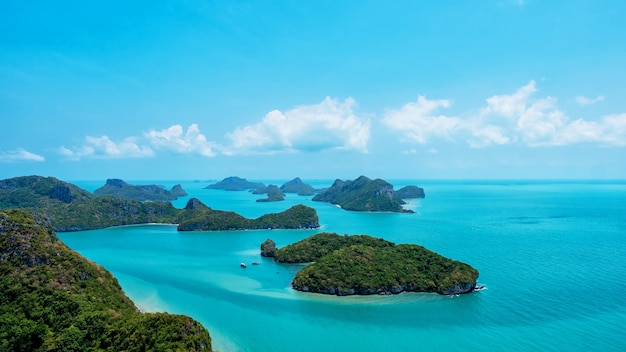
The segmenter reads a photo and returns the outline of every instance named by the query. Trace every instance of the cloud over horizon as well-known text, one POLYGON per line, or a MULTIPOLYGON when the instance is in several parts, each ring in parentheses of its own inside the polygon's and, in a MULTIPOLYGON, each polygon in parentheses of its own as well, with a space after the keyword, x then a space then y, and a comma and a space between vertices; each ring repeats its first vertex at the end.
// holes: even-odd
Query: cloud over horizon
MULTIPOLYGON (((477 148, 518 143, 531 147, 561 146, 582 143, 593 143, 605 146, 626 146, 626 114, 617 114, 605 116, 593 121, 579 119, 573 120, 557 106, 557 99, 553 97, 534 97, 538 90, 535 81, 531 79, 529 83, 519 88, 512 94, 495 95, 486 99, 486 105, 475 113, 470 113, 462 118, 433 113, 440 108, 447 108, 451 106, 451 100, 429 100, 419 95, 417 102, 408 103, 399 109, 387 111, 381 121, 386 126, 400 135, 403 141, 424 144, 439 140, 454 142, 458 140, 465 141, 470 147, 477 148)), ((588 104, 603 100, 602 95, 592 100, 583 100, 588 104)))
POLYGON ((118 142, 113 141, 108 136, 104 135, 99 137, 85 136, 85 145, 78 147, 67 148, 62 145, 59 149, 59 153, 67 158, 71 160, 79 160, 85 157, 109 159, 124 158, 136 158, 153 157, 155 154, 153 150, 148 147, 142 146, 136 143, 136 137, 128 137, 118 142))
POLYGON ((252 153, 271 154, 279 152, 288 152, 331 149, 340 150, 353 150, 367 153, 367 146, 370 136, 370 122, 355 115, 352 108, 356 105, 355 99, 349 98, 341 101, 327 97, 319 104, 299 106, 283 113, 279 110, 274 110, 266 114, 262 121, 256 124, 239 127, 226 135, 232 141, 227 154, 241 154, 252 153))
POLYGON ((43 156, 30 152, 22 148, 16 148, 16 149, 4 152, 0 152, 0 162, 7 162, 28 161, 42 162, 46 160, 43 156))
POLYGON ((186 133, 181 125, 176 124, 166 129, 159 131, 152 130, 144 134, 151 144, 157 148, 172 151, 181 154, 196 154, 208 157, 216 156, 214 149, 220 147, 214 142, 207 141, 206 137, 201 133, 197 124, 193 124, 188 127, 186 133))

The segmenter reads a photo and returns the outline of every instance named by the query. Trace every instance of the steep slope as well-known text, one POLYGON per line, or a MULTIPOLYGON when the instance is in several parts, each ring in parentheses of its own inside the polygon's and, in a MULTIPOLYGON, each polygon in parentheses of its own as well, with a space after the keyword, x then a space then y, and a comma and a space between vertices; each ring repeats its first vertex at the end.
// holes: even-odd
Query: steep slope
POLYGON ((109 272, 66 247, 56 236, 48 219, 20 210, 0 210, 0 351, 34 351, 38 350, 81 351, 107 350, 116 351, 174 350, 211 351, 211 339, 205 328, 189 317, 162 313, 152 314, 143 314, 138 311, 131 300, 125 296, 117 281, 109 272))

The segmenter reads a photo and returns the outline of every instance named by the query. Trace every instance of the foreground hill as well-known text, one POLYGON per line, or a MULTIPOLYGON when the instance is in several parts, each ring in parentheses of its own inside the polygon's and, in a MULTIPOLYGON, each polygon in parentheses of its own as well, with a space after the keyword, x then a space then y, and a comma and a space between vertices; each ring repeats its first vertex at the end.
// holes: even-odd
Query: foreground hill
POLYGON ((232 176, 233 177, 228 177, 219 182, 210 185, 205 187, 205 189, 219 189, 232 191, 236 191, 253 190, 266 187, 263 183, 250 182, 243 178, 232 176))
POLYGON ((191 199, 185 209, 177 209, 169 202, 143 202, 108 196, 98 197, 73 185, 52 177, 28 176, 0 181, 0 209, 19 208, 47 215, 55 231, 77 231, 133 224, 156 223, 179 224, 179 231, 201 230, 248 229, 273 228, 280 229, 313 228, 320 227, 315 209, 300 205, 279 214, 268 214, 254 220, 247 219, 235 213, 210 209, 196 199, 191 199))
POLYGON ((395 193, 391 184, 381 179, 372 180, 364 176, 361 176, 353 181, 349 181, 336 180, 331 187, 319 193, 313 197, 313 201, 319 201, 328 202, 338 205, 345 210, 360 211, 401 212, 413 212, 402 208, 405 203, 400 196, 395 193))
POLYGON ((183 212, 179 218, 179 231, 192 231, 201 230, 205 231, 224 230, 261 229, 306 229, 319 227, 319 220, 316 211, 312 208, 302 205, 296 205, 282 212, 267 214, 255 219, 248 219, 234 212, 215 210, 202 203, 197 198, 192 198, 188 202, 183 212))
POLYGON ((341 295, 393 294, 403 292, 435 292, 441 294, 456 294, 472 292, 476 286, 478 271, 467 264, 446 258, 419 245, 405 244, 396 245, 391 242, 365 235, 355 236, 342 236, 332 233, 321 233, 277 250, 272 240, 267 240, 261 245, 262 255, 272 257, 278 262, 287 263, 313 262, 297 273, 292 283, 294 289, 307 292, 341 295))
POLYGON ((120 198, 141 201, 166 201, 175 200, 180 196, 186 196, 187 194, 182 188, 180 184, 173 186, 171 190, 167 190, 160 186, 156 185, 131 185, 120 179, 107 179, 105 185, 95 190, 93 195, 102 196, 107 195, 120 198))
POLYGON ((201 324, 186 316, 161 313, 142 315, 121 289, 117 281, 109 272, 66 247, 56 236, 48 220, 20 210, 0 211, 0 351, 95 351, 99 350, 118 351, 184 351, 211 351, 211 339, 208 332, 201 324))

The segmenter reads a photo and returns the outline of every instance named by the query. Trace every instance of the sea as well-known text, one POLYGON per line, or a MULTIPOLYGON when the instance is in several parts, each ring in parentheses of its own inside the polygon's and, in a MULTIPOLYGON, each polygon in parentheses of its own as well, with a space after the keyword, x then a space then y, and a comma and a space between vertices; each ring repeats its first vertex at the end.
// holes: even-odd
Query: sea
MULTIPOLYGON (((407 206, 415 213, 374 213, 346 211, 332 204, 312 201, 312 197, 287 194, 285 201, 268 203, 255 201, 264 196, 243 192, 204 189, 212 181, 128 181, 133 184, 159 184, 169 189, 179 182, 190 195, 172 202, 181 209, 192 196, 215 209, 233 211, 250 218, 304 204, 317 210, 322 228, 311 230, 264 230, 197 232, 178 232, 175 225, 149 224, 58 234, 69 247, 113 273, 126 293, 142 311, 186 314, 201 322, 210 332, 214 350, 221 351, 602 351, 626 351, 626 181, 575 181, 561 180, 539 181, 480 181, 388 180, 397 189, 405 185, 416 185, 424 188, 427 198, 408 201, 407 206), (334 232, 340 234, 366 234, 399 243, 419 244, 444 256, 470 264, 480 272, 477 284, 486 286, 484 290, 457 296, 420 293, 340 297, 294 291, 289 284, 302 265, 279 264, 260 256, 260 244, 270 237, 281 247, 321 232, 334 232)), ((90 191, 104 185, 104 180, 72 182, 90 191)), ((305 180, 316 188, 329 187, 334 180, 305 180)), ((287 180, 255 180, 280 186, 287 180)))

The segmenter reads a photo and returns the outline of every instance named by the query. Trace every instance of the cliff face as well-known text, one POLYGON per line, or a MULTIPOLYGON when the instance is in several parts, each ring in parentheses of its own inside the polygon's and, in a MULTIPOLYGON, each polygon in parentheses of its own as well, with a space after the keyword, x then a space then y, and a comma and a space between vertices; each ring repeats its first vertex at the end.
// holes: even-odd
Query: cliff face
POLYGON ((81 351, 104 350, 170 350, 211 351, 211 340, 209 334, 199 323, 186 316, 163 314, 143 314, 138 311, 132 301, 125 296, 116 279, 105 269, 87 260, 64 245, 56 236, 48 219, 18 210, 0 211, 0 349, 13 351, 40 350, 64 350, 81 351))

